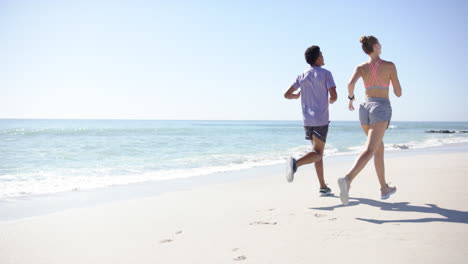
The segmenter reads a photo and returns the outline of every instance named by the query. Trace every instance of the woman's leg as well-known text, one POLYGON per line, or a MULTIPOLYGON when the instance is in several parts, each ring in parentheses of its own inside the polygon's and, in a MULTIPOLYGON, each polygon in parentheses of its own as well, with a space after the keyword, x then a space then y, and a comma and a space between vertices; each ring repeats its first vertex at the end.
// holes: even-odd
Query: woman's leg
POLYGON ((378 148, 374 155, 374 162, 375 168, 379 181, 381 188, 381 190, 385 190, 387 187, 385 176, 384 156, 384 146, 383 141, 378 148))
MULTIPOLYGON (((382 189, 386 187, 387 187, 385 177, 384 155, 384 146, 383 141, 378 148, 374 155, 374 163, 376 172, 381 188, 382 189)), ((369 125, 362 125, 362 128, 365 134, 368 135, 369 125)))
POLYGON ((347 174, 346 177, 348 184, 352 184, 351 183, 360 171, 364 168, 367 163, 374 155, 379 148, 382 143, 383 138, 388 125, 388 121, 380 122, 370 125, 367 134, 368 135, 367 140, 364 151, 360 153, 360 154, 354 165, 351 169, 347 174))

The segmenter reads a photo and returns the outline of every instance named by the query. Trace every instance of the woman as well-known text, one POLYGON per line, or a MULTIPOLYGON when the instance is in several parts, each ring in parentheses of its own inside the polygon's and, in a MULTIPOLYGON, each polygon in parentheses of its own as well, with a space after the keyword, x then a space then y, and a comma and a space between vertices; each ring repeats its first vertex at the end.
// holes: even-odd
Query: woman
POLYGON ((363 50, 369 57, 368 61, 357 66, 348 85, 349 110, 353 111, 354 94, 355 84, 362 76, 366 94, 366 101, 360 105, 359 116, 362 128, 367 137, 367 139, 364 150, 359 156, 354 165, 344 178, 338 179, 338 184, 340 188, 340 198, 343 204, 347 204, 349 199, 349 190, 352 182, 357 175, 365 166, 372 157, 374 157, 374 163, 381 188, 381 199, 386 199, 396 192, 396 187, 389 187, 385 180, 384 157, 384 145, 382 140, 391 120, 392 110, 389 99, 389 84, 392 83, 394 93, 397 97, 401 96, 402 92, 395 65, 391 62, 380 59, 381 50, 381 46, 377 38, 373 36, 363 36, 360 40, 363 50))

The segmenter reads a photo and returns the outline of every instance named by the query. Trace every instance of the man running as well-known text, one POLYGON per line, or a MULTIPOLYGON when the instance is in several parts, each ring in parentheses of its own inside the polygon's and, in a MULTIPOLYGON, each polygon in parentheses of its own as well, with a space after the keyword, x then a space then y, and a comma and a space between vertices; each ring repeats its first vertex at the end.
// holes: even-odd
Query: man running
POLYGON ((291 157, 287 165, 287 173, 286 177, 288 182, 292 182, 294 178, 294 174, 299 167, 307 164, 314 163, 320 186, 320 195, 325 196, 331 194, 331 189, 325 184, 322 159, 329 126, 329 115, 328 104, 333 104, 337 99, 336 87, 331 72, 323 68, 324 60, 320 47, 314 45, 308 48, 305 52, 305 60, 311 67, 298 76, 294 82, 283 96, 288 99, 297 99, 301 98, 302 110, 305 133, 306 140, 310 140, 313 146, 313 150, 297 160, 291 157), (298 93, 293 93, 300 88, 298 93))

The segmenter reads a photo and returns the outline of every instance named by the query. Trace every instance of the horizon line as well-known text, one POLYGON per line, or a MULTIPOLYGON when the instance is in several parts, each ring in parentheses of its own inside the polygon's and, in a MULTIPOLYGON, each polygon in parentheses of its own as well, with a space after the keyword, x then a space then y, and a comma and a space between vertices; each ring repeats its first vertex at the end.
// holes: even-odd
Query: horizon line
MULTIPOLYGON (((299 119, 294 120, 292 119, 145 119, 113 118, 18 118, 4 117, 0 117, 0 120, 85 120, 108 121, 286 121, 299 122, 303 121, 299 119)), ((468 120, 462 121, 464 120, 442 120, 444 121, 438 120, 394 120, 390 121, 393 122, 468 122, 468 120)), ((359 122, 359 120, 329 120, 332 122, 359 122)))

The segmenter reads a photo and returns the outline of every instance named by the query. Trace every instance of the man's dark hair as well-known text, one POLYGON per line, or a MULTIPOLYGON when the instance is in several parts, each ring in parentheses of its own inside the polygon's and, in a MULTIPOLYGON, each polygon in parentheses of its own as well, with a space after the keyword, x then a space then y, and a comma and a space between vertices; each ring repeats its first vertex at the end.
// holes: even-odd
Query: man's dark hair
POLYGON ((316 61, 320 54, 320 47, 315 45, 312 46, 306 49, 305 54, 305 59, 307 63, 311 65, 311 66, 315 64, 316 61))

